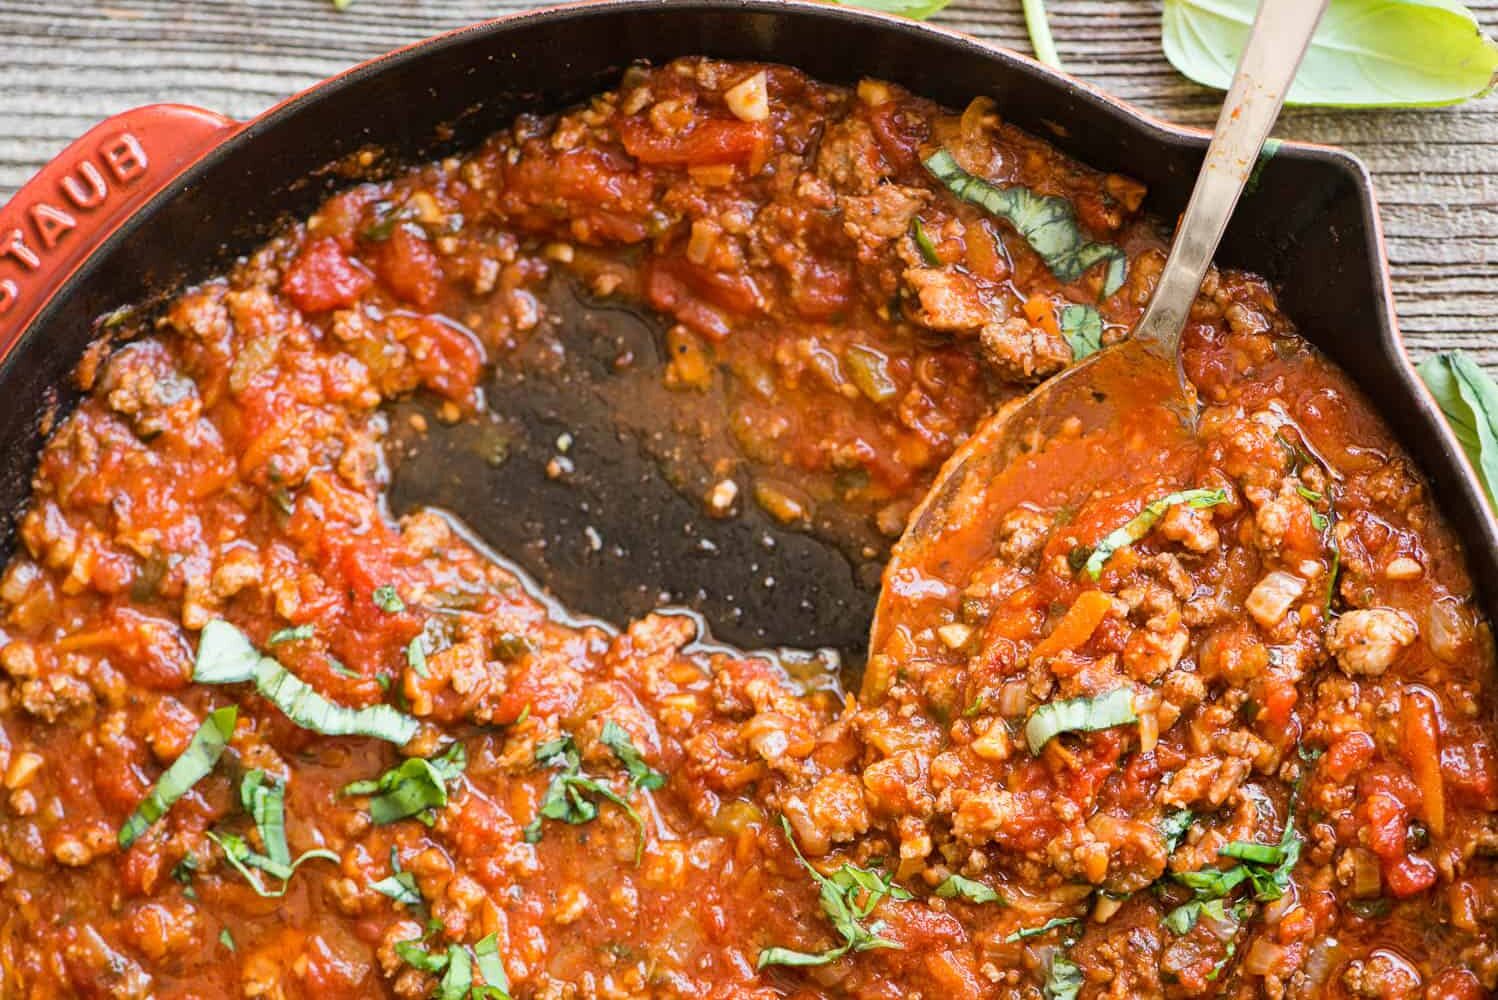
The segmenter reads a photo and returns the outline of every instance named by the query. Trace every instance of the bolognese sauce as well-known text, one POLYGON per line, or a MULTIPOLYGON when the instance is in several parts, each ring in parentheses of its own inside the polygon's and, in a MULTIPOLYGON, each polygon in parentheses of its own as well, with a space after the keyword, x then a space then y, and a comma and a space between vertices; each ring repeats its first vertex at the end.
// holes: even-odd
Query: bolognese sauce
POLYGON ((1498 790, 1489 636, 1459 546, 1416 469, 1357 390, 1297 335, 1263 280, 1212 271, 1186 331, 1186 370, 1204 401, 1199 449, 1168 448, 1065 503, 1046 488, 1000 511, 984 544, 933 551, 905 576, 857 693, 800 676, 774 657, 705 644, 694 617, 666 611, 615 627, 568 616, 442 513, 387 514, 389 401, 421 393, 451 422, 480 413, 485 369, 521 363, 519 347, 550 336, 540 291, 557 279, 667 317, 665 383, 686 407, 709 386, 736 446, 702 502, 720 517, 749 501, 790 524, 832 508, 892 541, 945 460, 991 410, 1127 331, 1147 303, 1166 245, 1136 182, 1075 163, 980 99, 958 115, 880 81, 830 87, 785 67, 691 59, 627 71, 618 89, 557 116, 523 116, 469 153, 345 189, 220 277, 190 288, 79 367, 84 398, 47 441, 0 595, 0 997, 954 997, 1370 997, 1466 1000, 1498 989, 1498 790))

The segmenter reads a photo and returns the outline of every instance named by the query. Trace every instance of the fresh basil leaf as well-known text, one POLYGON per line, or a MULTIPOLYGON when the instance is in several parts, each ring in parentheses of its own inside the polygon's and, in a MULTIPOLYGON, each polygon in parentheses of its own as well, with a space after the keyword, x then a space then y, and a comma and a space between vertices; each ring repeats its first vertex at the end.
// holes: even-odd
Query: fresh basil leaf
POLYGON ((836 960, 849 951, 849 945, 845 944, 816 953, 801 952, 781 947, 772 947, 761 950, 757 959, 756 968, 761 969, 771 966, 805 967, 825 965, 836 960))
POLYGON ((211 712, 197 730, 185 750, 162 775, 118 832, 117 841, 121 850, 127 849, 175 803, 199 781, 210 773, 231 739, 237 719, 237 707, 227 706, 211 712))
POLYGON ((1036 59, 1042 63, 1057 69, 1064 69, 1055 46, 1043 0, 1023 0, 1022 6, 1028 33, 1036 59))
POLYGON ((252 680, 261 656, 245 634, 226 620, 216 619, 207 623, 201 631, 194 667, 193 680, 199 683, 210 684, 240 683, 252 680))
POLYGON ((253 820, 260 833, 267 857, 274 863, 286 866, 291 865, 291 857, 287 841, 284 810, 284 786, 264 770, 254 769, 247 773, 241 781, 240 794, 242 804, 253 820))
POLYGON ((601 782, 581 771, 581 757, 570 735, 564 734, 537 747, 534 760, 539 764, 556 768, 535 818, 523 830, 524 839, 530 843, 540 842, 544 818, 558 820, 573 825, 587 823, 598 816, 598 804, 591 796, 613 803, 624 811, 635 824, 639 832, 636 848, 636 864, 642 858, 645 839, 645 826, 642 818, 629 801, 601 782))
POLYGON ((1046 967, 1046 976, 1043 986, 1044 1000, 1076 1000, 1085 981, 1082 969, 1061 950, 1052 953, 1046 967))
POLYGON ((428 674, 423 637, 419 635, 411 640, 407 647, 406 654, 408 665, 417 676, 425 678, 428 674))
POLYGON ((354 735, 378 738, 400 745, 410 742, 420 726, 415 719, 384 704, 355 709, 332 702, 272 659, 263 658, 257 667, 255 677, 257 690, 299 726, 324 735, 354 735))
POLYGON ((408 940, 396 942, 393 950, 403 962, 417 970, 434 974, 443 972, 449 964, 450 952, 430 952, 417 941, 408 940))
POLYGON ((461 742, 456 742, 442 755, 428 759, 410 757, 375 780, 350 783, 341 792, 345 795, 372 795, 369 807, 371 818, 376 825, 386 825, 413 816, 419 817, 430 826, 429 811, 444 808, 448 802, 448 784, 458 781, 466 767, 466 752, 461 742))
POLYGON ((1043 935, 1055 929, 1078 923, 1080 918, 1074 917, 1049 918, 1044 924, 1037 927, 1020 929, 1006 936, 1004 940, 1007 943, 1014 943, 1043 935))
POLYGON ((447 964, 445 973, 438 987, 437 1000, 466 1000, 473 986, 471 957, 465 948, 457 944, 450 944, 447 953, 447 964))
POLYGON ((1454 351, 1433 356, 1418 366, 1419 373, 1444 414, 1477 473, 1491 503, 1498 508, 1498 384, 1464 352, 1454 351))
POLYGON ((1174 874, 1176 880, 1192 890, 1199 899, 1224 898, 1249 877, 1247 867, 1242 865, 1236 865, 1227 869, 1208 868, 1195 871, 1178 872, 1174 874))
POLYGON ((371 889, 401 904, 411 906, 419 906, 423 900, 413 874, 407 871, 395 871, 391 875, 370 884, 371 889))
POLYGON ((236 944, 232 935, 228 928, 223 928, 220 932, 218 940, 226 949, 232 953, 237 951, 236 944))
POLYGON ((1103 319, 1096 309, 1083 304, 1070 304, 1062 308, 1059 315, 1059 326, 1062 334, 1072 352, 1075 363, 1102 349, 1103 319))
POLYGON ((405 605, 394 585, 385 584, 374 588, 371 595, 373 603, 381 610, 387 613, 399 613, 405 611, 405 605))
POLYGON ((1184 840, 1194 820, 1194 815, 1189 809, 1180 809, 1162 818, 1157 826, 1164 841, 1167 856, 1175 851, 1184 840))
POLYGON ((1192 900, 1173 909, 1163 917, 1162 923, 1170 931, 1178 936, 1184 935, 1194 928, 1199 918, 1203 905, 1200 900, 1192 900))
POLYGON ((977 904, 996 903, 1005 904, 1004 896, 983 883, 954 873, 948 876, 935 890, 935 895, 942 898, 959 898, 977 904))
POLYGON ((1059 734, 1069 732, 1095 732, 1135 722, 1138 718, 1133 708, 1133 691, 1126 687, 1121 687, 1097 696, 1083 696, 1044 704, 1035 709, 1025 724, 1025 732, 1027 743, 1033 755, 1039 755, 1049 741, 1059 734))
MULTIPOLYGON (((476 943, 473 948, 474 961, 485 986, 496 992, 492 996, 509 1000, 509 980, 502 960, 499 954, 497 938, 494 934, 489 934, 476 943)), ((489 994, 483 1000, 490 1000, 489 994)))
MULTIPOLYGON (((1349 107, 1421 107, 1456 103, 1487 92, 1498 69, 1498 46, 1484 36, 1472 12, 1453 0, 1331 0, 1288 93, 1288 103, 1349 107)), ((1205 86, 1227 90, 1256 14, 1257 0, 1165 0, 1162 37, 1165 55, 1178 71, 1205 86)))
POLYGON ((923 261, 927 266, 934 267, 940 266, 942 262, 935 245, 926 232, 919 217, 913 217, 911 221, 911 234, 923 261))
POLYGON ((840 3, 878 12, 906 17, 917 20, 923 20, 945 8, 952 0, 836 0, 840 3))
POLYGON ((303 641, 312 638, 315 634, 315 627, 309 623, 297 626, 280 629, 272 634, 267 641, 267 645, 273 646, 288 642, 303 641))
POLYGON ((192 679, 198 683, 213 684, 236 683, 253 680, 258 691, 300 727, 325 735, 360 735, 382 739, 398 744, 408 743, 420 727, 418 721, 385 704, 354 709, 331 702, 272 658, 260 656, 243 632, 225 620, 215 619, 203 627, 192 679))
POLYGON ((1103 288, 1104 297, 1110 296, 1122 286, 1127 274, 1127 257, 1120 248, 1108 244, 1089 242, 1080 229, 1073 206, 1065 198, 1038 194, 1022 186, 999 187, 966 172, 948 151, 941 150, 924 160, 925 168, 959 199, 970 202, 1007 221, 1024 237, 1058 280, 1068 284, 1076 281, 1093 266, 1106 260, 1109 264, 1103 288))
POLYGON ((1280 864, 1285 858, 1285 849, 1275 845, 1265 845, 1242 841, 1231 841, 1218 850, 1219 856, 1241 860, 1259 864, 1274 866, 1280 864))
POLYGON ((1170 508, 1183 503, 1199 510, 1228 502, 1225 489, 1189 489, 1168 494, 1147 504, 1144 509, 1119 528, 1111 532, 1100 541, 1086 560, 1083 570, 1091 580, 1098 580, 1105 565, 1114 552, 1138 541, 1148 534, 1170 508))
POLYGON ((211 830, 206 832, 208 839, 219 846, 230 864, 251 886, 256 893, 263 898, 280 898, 286 894, 292 874, 303 864, 312 860, 327 860, 336 863, 340 860, 333 852, 321 849, 306 852, 288 865, 283 865, 252 850, 243 838, 233 833, 211 830), (255 870, 256 869, 282 881, 280 889, 268 889, 255 870))
POLYGON ((631 784, 636 787, 654 790, 661 788, 666 780, 664 775, 648 766, 639 751, 632 743, 626 730, 611 720, 606 720, 600 735, 600 742, 610 749, 624 767, 629 776, 631 784))

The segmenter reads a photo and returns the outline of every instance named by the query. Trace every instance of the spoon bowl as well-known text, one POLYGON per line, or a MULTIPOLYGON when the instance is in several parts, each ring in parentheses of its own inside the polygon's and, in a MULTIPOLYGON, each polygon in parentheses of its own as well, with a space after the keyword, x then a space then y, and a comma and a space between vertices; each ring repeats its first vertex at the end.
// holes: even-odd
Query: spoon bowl
POLYGON ((1186 468, 1199 449, 1196 439, 1197 398, 1179 360, 1182 335, 1203 280, 1329 0, 1263 0, 1191 195, 1147 310, 1127 340, 1099 351, 989 417, 944 465, 923 502, 915 510, 886 567, 870 634, 869 657, 862 687, 864 699, 878 699, 887 689, 900 656, 893 648, 901 609, 951 585, 943 581, 966 579, 995 553, 1001 518, 1028 501, 1062 508, 1150 463, 1159 475, 1186 468))

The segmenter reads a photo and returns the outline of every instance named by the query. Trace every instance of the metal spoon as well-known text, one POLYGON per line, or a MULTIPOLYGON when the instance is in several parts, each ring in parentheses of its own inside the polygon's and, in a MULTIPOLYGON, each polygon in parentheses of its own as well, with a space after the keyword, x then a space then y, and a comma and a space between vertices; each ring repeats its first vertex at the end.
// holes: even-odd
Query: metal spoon
POLYGON ((1130 339, 1109 347, 1039 386, 1019 403, 987 419, 945 465, 890 556, 871 632, 870 659, 862 687, 866 698, 880 696, 888 683, 892 658, 880 655, 897 626, 901 607, 966 576, 992 555, 999 518, 1023 502, 1067 503, 1139 469, 1142 462, 1161 474, 1188 461, 1195 443, 1196 397, 1182 372, 1179 354, 1182 332, 1209 265, 1276 118, 1328 0, 1263 0, 1220 114, 1200 172, 1150 303, 1130 339))

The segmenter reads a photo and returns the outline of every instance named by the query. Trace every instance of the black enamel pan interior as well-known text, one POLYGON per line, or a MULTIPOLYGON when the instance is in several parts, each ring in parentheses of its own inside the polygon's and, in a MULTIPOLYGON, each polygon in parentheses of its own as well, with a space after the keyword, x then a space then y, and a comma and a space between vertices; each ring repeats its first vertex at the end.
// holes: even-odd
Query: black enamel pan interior
MULTIPOLYGON (((417 162, 467 147, 523 112, 557 110, 614 84, 629 63, 692 54, 783 62, 835 83, 881 76, 955 108, 977 95, 990 95, 1006 119, 1047 138, 1087 164, 1137 177, 1150 186, 1148 209, 1170 219, 1181 210, 1206 144, 1202 134, 1168 127, 1031 60, 951 32, 833 5, 775 0, 606 0, 505 18, 449 34, 367 63, 278 107, 234 135, 165 189, 109 238, 40 314, 0 367, 0 444, 9 458, 0 477, 3 538, 13 541, 15 513, 25 498, 48 407, 67 407, 66 378, 105 312, 210 275, 267 237, 286 216, 306 214, 330 191, 351 181, 325 166, 360 149, 379 148, 386 164, 417 162)), ((1264 274, 1279 287, 1283 306, 1307 337, 1352 374, 1429 476, 1441 506, 1464 540, 1490 616, 1498 617, 1498 528, 1458 447, 1407 362, 1395 327, 1376 212, 1367 173, 1353 157, 1331 149, 1285 144, 1268 164, 1228 232, 1218 260, 1264 274)), ((770 624, 766 632, 722 636, 742 642, 775 641, 776 630, 837 645, 866 628, 869 591, 853 584, 849 567, 830 568, 823 554, 807 550, 803 557, 779 557, 780 588, 756 587, 766 568, 745 559, 719 560, 711 575, 745 620, 770 624)), ((638 504, 618 503, 612 514, 618 532, 634 532, 635 555, 667 567, 680 560, 640 526, 638 504)), ((612 584, 576 556, 575 564, 548 567, 610 592, 612 584)), ((639 613, 633 602, 615 608, 606 592, 585 611, 639 613)), ((660 588, 690 602, 675 580, 660 588)))

